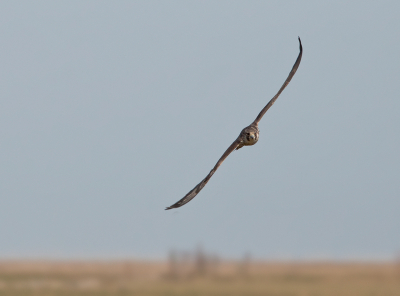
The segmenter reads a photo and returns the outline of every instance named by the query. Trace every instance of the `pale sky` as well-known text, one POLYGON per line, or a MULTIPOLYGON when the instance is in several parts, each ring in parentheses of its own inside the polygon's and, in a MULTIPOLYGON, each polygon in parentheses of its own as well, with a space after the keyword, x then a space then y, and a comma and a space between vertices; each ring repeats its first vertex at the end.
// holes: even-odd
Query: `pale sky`
POLYGON ((400 32, 400 1, 53 1, 0 1, 0 258, 164 258, 170 248, 191 249, 201 243, 205 249, 230 258, 239 257, 249 251, 255 259, 306 259, 319 258, 342 259, 390 259, 400 252, 400 32), (298 54, 298 35, 302 39, 304 50, 302 62, 294 78, 260 123, 260 139, 255 146, 245 147, 231 154, 196 198, 183 207, 168 212, 163 209, 177 201, 202 180, 243 128, 251 123, 284 82, 298 54))

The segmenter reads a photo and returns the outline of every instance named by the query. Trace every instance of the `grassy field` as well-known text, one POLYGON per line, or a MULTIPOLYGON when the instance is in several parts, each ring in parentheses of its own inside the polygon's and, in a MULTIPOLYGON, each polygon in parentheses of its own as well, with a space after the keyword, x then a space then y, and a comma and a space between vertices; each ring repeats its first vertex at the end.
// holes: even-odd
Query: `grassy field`
POLYGON ((54 262, 0 261, 0 296, 20 296, 27 295, 48 296, 63 295, 92 296, 122 295, 153 296, 194 295, 221 296, 228 295, 237 296, 241 295, 252 296, 260 295, 283 296, 329 296, 368 296, 400 296, 400 265, 385 263, 297 263, 259 262, 247 263, 245 267, 239 262, 220 262, 213 269, 199 273, 190 268, 178 270, 167 262, 142 262, 138 261, 102 262, 54 262))

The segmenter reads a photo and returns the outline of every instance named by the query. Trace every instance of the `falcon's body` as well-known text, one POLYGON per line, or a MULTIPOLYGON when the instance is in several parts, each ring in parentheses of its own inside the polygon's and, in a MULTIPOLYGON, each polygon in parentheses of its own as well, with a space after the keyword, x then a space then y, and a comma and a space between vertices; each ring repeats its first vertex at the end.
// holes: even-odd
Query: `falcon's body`
POLYGON ((243 147, 244 146, 250 146, 256 144, 259 138, 259 132, 258 123, 254 123, 249 126, 243 129, 240 134, 238 138, 239 142, 239 146, 234 149, 237 150, 243 147))
POLYGON ((261 111, 255 120, 247 127, 242 130, 238 137, 225 152, 214 167, 206 177, 188 193, 180 200, 171 206, 165 209, 168 210, 173 208, 177 208, 187 203, 194 198, 207 183, 212 176, 221 164, 225 159, 232 151, 240 149, 244 146, 248 146, 253 145, 258 142, 259 137, 259 133, 258 124, 261 119, 267 111, 274 103, 286 86, 287 86, 299 67, 302 56, 302 47, 300 38, 299 37, 300 48, 300 52, 294 65, 286 80, 278 92, 268 103, 261 111))

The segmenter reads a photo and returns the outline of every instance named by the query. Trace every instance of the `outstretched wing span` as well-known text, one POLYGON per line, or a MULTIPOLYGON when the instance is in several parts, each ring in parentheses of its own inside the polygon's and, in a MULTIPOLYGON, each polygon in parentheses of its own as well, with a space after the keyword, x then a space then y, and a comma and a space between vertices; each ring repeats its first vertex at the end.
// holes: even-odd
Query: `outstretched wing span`
POLYGON ((218 168, 230 153, 236 149, 239 146, 240 142, 239 138, 234 141, 221 157, 218 161, 214 167, 205 178, 188 193, 180 200, 174 204, 169 207, 168 207, 164 210, 167 210, 180 207, 184 205, 194 198, 203 188, 207 183, 218 168))
MULTIPOLYGON (((166 209, 167 210, 180 207, 184 205, 194 198, 204 187, 213 175, 218 168, 230 153, 237 148, 241 147, 243 145, 239 136, 229 147, 218 161, 214 167, 204 179, 188 193, 180 200, 166 209)), ((289 83, 296 72, 300 64, 302 56, 302 45, 299 37, 300 48, 300 52, 294 65, 286 80, 278 92, 268 103, 261 111, 255 120, 251 125, 257 125, 258 123, 267 111, 274 103, 281 93, 289 83)))
POLYGON ((268 103, 261 111, 257 117, 252 124, 257 125, 267 111, 274 103, 285 88, 289 83, 296 72, 300 64, 302 56, 302 46, 301 42, 300 37, 298 37, 300 45, 299 44, 300 50, 300 52, 294 65, 286 80, 275 96, 271 99, 268 103))

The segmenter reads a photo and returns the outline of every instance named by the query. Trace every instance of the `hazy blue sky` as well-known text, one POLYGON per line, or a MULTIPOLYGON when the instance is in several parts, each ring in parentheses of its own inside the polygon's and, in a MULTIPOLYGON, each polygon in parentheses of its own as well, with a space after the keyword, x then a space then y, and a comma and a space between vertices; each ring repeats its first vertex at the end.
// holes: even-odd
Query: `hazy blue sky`
POLYGON ((257 258, 275 259, 340 258, 393 258, 400 248, 400 1, 33 1, 0 1, 0 258, 21 257, 126 257, 163 258, 170 248, 190 249, 201 243, 206 249, 230 257, 239 257, 247 251, 257 258), (244 148, 231 154, 199 195, 184 207, 169 211, 163 209, 182 197, 204 177, 243 128, 251 123, 284 82, 298 54, 297 36, 301 36, 304 49, 303 60, 292 81, 260 123, 260 139, 256 146, 244 148))

